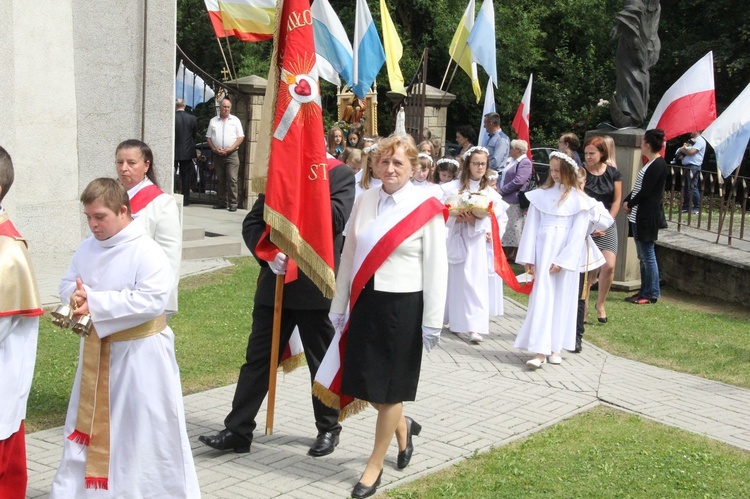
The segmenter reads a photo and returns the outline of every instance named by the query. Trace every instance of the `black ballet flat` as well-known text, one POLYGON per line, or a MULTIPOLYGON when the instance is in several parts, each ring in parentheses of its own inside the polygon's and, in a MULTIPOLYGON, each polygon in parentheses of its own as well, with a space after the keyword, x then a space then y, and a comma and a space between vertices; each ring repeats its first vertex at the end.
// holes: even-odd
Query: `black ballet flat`
POLYGON ((351 493, 351 497, 357 499, 366 498, 371 496, 375 494, 379 485, 380 485, 383 471, 382 469, 376 480, 372 485, 368 486, 364 485, 361 481, 356 484, 351 493))
POLYGON ((397 462, 398 469, 403 469, 407 467, 410 462, 414 448, 412 440, 412 436, 418 436, 421 432, 422 427, 409 416, 405 417, 407 429, 407 441, 406 448, 398 453, 397 462))
POLYGON ((598 322, 601 323, 606 323, 608 322, 608 318, 606 316, 604 317, 598 317, 598 322))

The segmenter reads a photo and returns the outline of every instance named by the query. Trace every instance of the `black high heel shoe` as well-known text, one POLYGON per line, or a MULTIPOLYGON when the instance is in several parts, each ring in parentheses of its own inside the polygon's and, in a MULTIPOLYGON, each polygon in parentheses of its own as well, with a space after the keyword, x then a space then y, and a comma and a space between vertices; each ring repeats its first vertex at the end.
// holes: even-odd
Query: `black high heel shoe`
POLYGON ((397 464, 398 469, 403 469, 407 467, 410 462, 414 448, 412 440, 412 436, 417 436, 420 434, 422 427, 409 416, 405 417, 407 429, 407 441, 406 448, 398 453, 397 464))
POLYGON ((365 485, 360 481, 356 484, 351 493, 351 497, 356 499, 360 499, 369 497, 375 494, 379 485, 380 485, 383 471, 382 469, 376 480, 372 485, 368 486, 365 485))

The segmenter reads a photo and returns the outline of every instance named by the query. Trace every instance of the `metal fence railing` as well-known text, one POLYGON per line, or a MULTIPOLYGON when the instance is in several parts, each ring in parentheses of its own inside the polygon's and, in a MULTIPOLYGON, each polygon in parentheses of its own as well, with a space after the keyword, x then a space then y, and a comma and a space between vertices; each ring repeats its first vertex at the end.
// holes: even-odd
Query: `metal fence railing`
POLYGON ((750 220, 748 216, 750 189, 750 178, 741 176, 722 178, 717 172, 701 171, 697 173, 698 178, 697 185, 701 196, 696 207, 690 189, 694 177, 689 168, 670 163, 664 198, 664 204, 666 219, 675 224, 678 232, 687 229, 705 231, 717 235, 717 241, 731 246, 734 240, 750 241, 750 220), (721 213, 726 213, 722 221, 721 213))

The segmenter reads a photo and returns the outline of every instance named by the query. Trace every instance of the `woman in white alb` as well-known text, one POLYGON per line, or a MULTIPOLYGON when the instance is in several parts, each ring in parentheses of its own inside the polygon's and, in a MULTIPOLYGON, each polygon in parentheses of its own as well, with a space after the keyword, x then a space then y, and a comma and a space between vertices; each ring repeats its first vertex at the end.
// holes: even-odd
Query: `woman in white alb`
POLYGON ((126 189, 131 204, 132 218, 146 229, 146 233, 158 243, 167 256, 174 275, 174 284, 166 310, 169 317, 178 311, 178 288, 182 247, 182 227, 180 214, 174 197, 162 191, 158 186, 155 175, 153 154, 149 146, 140 140, 130 139, 119 144, 116 150, 116 168, 119 180, 126 189))

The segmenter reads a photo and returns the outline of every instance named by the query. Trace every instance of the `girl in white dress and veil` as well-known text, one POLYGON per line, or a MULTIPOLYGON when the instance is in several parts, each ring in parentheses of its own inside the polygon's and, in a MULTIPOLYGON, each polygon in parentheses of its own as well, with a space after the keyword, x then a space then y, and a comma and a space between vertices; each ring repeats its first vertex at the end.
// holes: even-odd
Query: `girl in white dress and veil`
MULTIPOLYGON (((493 243, 491 215, 479 218, 471 212, 463 212, 448 218, 448 258, 449 262, 448 301, 446 308, 446 322, 450 324, 450 331, 459 334, 466 334, 472 343, 480 343, 489 333, 490 304, 489 299, 489 273, 495 271, 492 264, 493 258, 488 252, 488 243, 493 243)), ((469 150, 459 179, 445 186, 446 200, 457 194, 480 193, 492 203, 494 215, 498 221, 500 239, 507 219, 505 212, 508 206, 496 191, 488 186, 489 155, 487 149, 480 147, 474 147, 469 150)))
POLYGON ((563 349, 574 350, 576 337, 576 321, 579 263, 588 233, 590 212, 596 203, 580 189, 577 177, 578 164, 564 153, 554 152, 550 156, 549 176, 542 188, 531 191, 526 195, 530 205, 515 261, 524 265, 527 271, 534 274, 534 284, 530 296, 527 315, 515 342, 515 347, 536 354, 526 364, 536 370, 548 361, 552 364, 560 364, 562 360, 560 353, 563 349))

